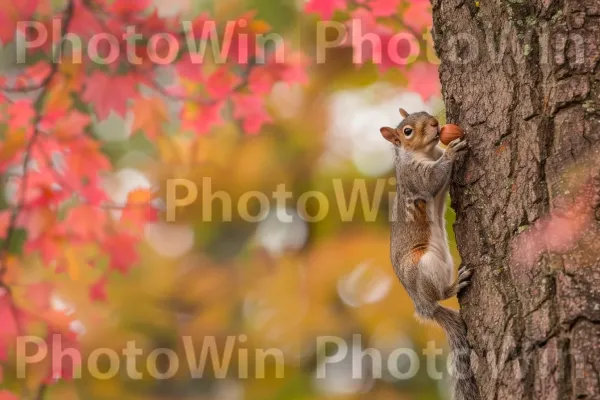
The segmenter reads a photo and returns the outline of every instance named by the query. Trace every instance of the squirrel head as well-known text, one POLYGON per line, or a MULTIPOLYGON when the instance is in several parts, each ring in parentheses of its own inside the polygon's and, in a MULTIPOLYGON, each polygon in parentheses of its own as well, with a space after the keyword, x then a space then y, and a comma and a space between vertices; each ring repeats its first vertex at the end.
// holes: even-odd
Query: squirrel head
POLYGON ((409 114, 401 107, 400 112, 403 119, 397 128, 383 127, 380 131, 384 138, 396 146, 401 147, 408 151, 415 152, 428 152, 438 145, 440 136, 440 125, 438 119, 425 112, 420 112, 409 114))

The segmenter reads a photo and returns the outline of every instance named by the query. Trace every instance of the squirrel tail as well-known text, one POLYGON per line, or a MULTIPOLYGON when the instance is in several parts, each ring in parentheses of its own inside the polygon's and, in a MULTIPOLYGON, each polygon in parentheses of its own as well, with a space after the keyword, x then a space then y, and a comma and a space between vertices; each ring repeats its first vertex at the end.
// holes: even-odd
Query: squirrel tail
POLYGON ((437 304, 432 313, 431 318, 441 326, 445 331, 451 348, 453 360, 453 378, 454 400, 479 400, 480 396, 478 388, 475 382, 470 363, 470 347, 467 341, 466 331, 466 327, 463 320, 458 312, 437 304))

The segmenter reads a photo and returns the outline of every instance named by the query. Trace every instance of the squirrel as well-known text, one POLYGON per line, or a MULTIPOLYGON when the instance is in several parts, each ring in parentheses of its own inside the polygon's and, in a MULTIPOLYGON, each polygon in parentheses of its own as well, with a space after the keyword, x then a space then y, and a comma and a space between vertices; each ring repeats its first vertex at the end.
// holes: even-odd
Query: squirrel
POLYGON ((467 340, 466 326, 459 312, 442 306, 437 302, 453 297, 470 284, 471 270, 464 268, 459 271, 458 278, 454 279, 454 264, 449 249, 445 224, 445 209, 453 163, 467 147, 466 139, 456 139, 449 144, 445 151, 438 146, 440 139, 440 125, 438 119, 425 112, 409 114, 403 109, 399 109, 403 119, 396 129, 384 126, 380 131, 384 138, 394 145, 397 190, 395 200, 392 206, 391 247, 391 261, 397 276, 413 301, 416 316, 424 320, 434 321, 444 329, 453 353, 454 370, 452 386, 455 400, 480 400, 478 388, 475 383, 470 364, 470 347, 467 340))

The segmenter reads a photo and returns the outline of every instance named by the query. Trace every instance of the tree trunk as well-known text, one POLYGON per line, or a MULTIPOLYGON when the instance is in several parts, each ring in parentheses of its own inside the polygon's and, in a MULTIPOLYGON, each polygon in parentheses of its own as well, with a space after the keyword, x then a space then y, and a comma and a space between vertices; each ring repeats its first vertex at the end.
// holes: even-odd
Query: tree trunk
POLYGON ((457 123, 465 129, 470 149, 455 167, 451 194, 457 215, 455 231, 463 263, 475 269, 472 285, 461 297, 462 314, 467 324, 476 378, 483 399, 600 399, 600 66, 600 0, 433 0, 434 40, 441 61, 440 74, 449 122, 457 123))

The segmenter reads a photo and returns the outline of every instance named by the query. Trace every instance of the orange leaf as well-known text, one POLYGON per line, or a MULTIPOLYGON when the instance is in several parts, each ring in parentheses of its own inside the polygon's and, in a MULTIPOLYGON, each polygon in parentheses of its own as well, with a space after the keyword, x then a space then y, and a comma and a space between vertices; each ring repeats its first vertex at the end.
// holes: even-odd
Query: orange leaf
POLYGON ((130 191, 127 198, 127 205, 143 205, 148 204, 154 199, 153 191, 149 189, 140 188, 130 191))
POLYGON ((167 108, 165 103, 161 98, 156 97, 138 99, 133 107, 134 121, 132 128, 133 131, 141 130, 149 138, 156 138, 161 133, 164 123, 168 121, 169 117, 167 108))
POLYGON ((23 149, 25 142, 26 137, 26 133, 25 129, 21 128, 10 128, 4 140, 0 145, 0 163, 6 162, 12 159, 19 151, 23 149))

